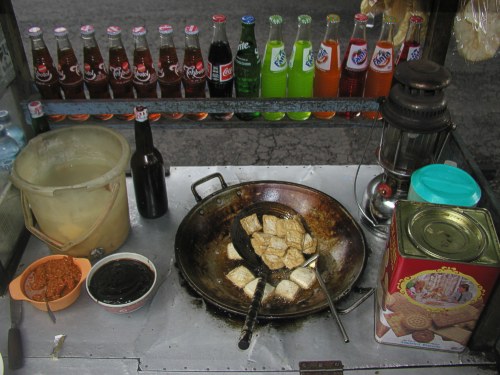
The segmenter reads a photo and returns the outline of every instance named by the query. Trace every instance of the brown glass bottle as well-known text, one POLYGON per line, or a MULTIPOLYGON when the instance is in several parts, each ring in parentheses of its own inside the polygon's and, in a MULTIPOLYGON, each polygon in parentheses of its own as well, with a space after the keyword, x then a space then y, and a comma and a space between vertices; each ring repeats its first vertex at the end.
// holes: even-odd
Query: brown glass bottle
POLYGON ((135 117, 135 135, 136 149, 131 158, 131 168, 137 207, 140 215, 146 218, 158 218, 165 214, 168 208, 167 194, 165 180, 165 170, 162 155, 154 146, 147 108, 139 106, 134 109, 135 117))

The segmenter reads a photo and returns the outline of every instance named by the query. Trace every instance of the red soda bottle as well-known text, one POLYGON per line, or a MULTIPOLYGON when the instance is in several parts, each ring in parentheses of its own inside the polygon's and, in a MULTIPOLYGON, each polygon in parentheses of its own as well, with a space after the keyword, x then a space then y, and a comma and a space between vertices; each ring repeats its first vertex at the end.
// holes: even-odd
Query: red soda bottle
MULTIPOLYGON (((158 68, 158 80, 160 87, 162 98, 182 98, 181 85, 181 78, 179 70, 179 63, 173 39, 173 29, 171 25, 159 25, 160 40, 160 44, 158 68)), ((183 114, 178 112, 173 113, 163 113, 162 116, 173 119, 178 119, 182 118, 183 114)))
MULTIPOLYGON (((364 93, 364 97, 376 98, 388 95, 392 85, 392 81, 394 69, 393 29, 396 22, 395 17, 389 16, 384 16, 383 24, 380 36, 376 44, 367 73, 364 93)), ((363 112, 363 117, 370 119, 382 119, 381 113, 377 111, 371 111, 369 112, 363 112)))
MULTIPOLYGON (((207 74, 210 97, 217 97, 221 98, 228 97, 232 97, 233 83, 233 62, 231 50, 226 33, 226 17, 221 14, 212 15, 213 27, 213 34, 208 57, 208 70, 207 74)), ((214 113, 210 115, 217 120, 230 120, 233 116, 233 112, 228 113, 214 113)))
MULTIPOLYGON (((68 30, 64 27, 59 27, 54 30, 57 44, 58 66, 59 80, 66 99, 86 99, 84 91, 84 83, 80 68, 74 51, 68 37, 68 30)), ((89 118, 89 114, 73 114, 68 116, 68 118, 75 121, 84 121, 89 118)))
MULTIPOLYGON (((132 32, 134 39, 133 73, 134 72, 133 82, 138 98, 158 98, 157 91, 157 75, 149 47, 146 37, 147 32, 145 27, 140 26, 133 28, 132 32)), ((153 122, 159 120, 162 115, 159 113, 149 113, 149 120, 153 122)))
MULTIPOLYGON (((109 50, 109 82, 115 99, 134 99, 133 84, 133 77, 126 51, 121 38, 121 28, 117 26, 109 26, 107 30, 109 50)), ((135 118, 134 113, 116 115, 116 118, 126 121, 130 121, 135 118)))
MULTIPOLYGON (((184 88, 186 98, 206 98, 206 94, 205 90, 206 86, 206 76, 204 63, 198 37, 199 31, 197 25, 189 25, 185 27, 185 51, 183 63, 183 68, 182 81, 184 88)), ((199 112, 186 114, 186 117, 193 120, 204 120, 209 114, 205 112, 199 112)))
MULTIPOLYGON (((89 92, 90 99, 109 99, 111 98, 108 85, 108 73, 101 53, 95 37, 95 31, 93 25, 85 25, 80 28, 83 44, 84 72, 84 81, 89 92)), ((92 116, 96 118, 105 121, 112 118, 114 114, 101 114, 92 116)))
MULTIPOLYGON (((354 18, 355 22, 354 29, 344 56, 341 68, 341 75, 339 85, 339 97, 362 97, 363 93, 366 72, 368 65, 368 59, 366 35, 366 25, 369 17, 359 12, 354 18)), ((359 112, 344 112, 343 115, 348 119, 359 115, 359 112)))
MULTIPOLYGON (((318 51, 315 66, 315 71, 313 91, 314 97, 337 97, 340 77, 340 60, 338 31, 338 27, 340 22, 340 17, 334 13, 327 16, 327 26, 325 35, 318 51)), ((335 114, 335 112, 313 112, 314 117, 321 119, 331 119, 335 114)))
MULTIPOLYGON (((34 76, 34 80, 42 98, 45 99, 62 99, 61 90, 56 67, 54 66, 52 58, 46 45, 43 38, 43 33, 40 27, 33 27, 28 30, 31 43, 31 47, 33 60, 34 76)), ((55 122, 64 120, 67 116, 59 114, 49 116, 50 119, 55 122)))
POLYGON ((420 37, 421 27, 423 23, 423 18, 416 15, 412 15, 409 20, 409 24, 405 39, 399 50, 398 55, 396 59, 396 65, 402 62, 407 61, 416 60, 420 59, 422 54, 420 42, 420 37))

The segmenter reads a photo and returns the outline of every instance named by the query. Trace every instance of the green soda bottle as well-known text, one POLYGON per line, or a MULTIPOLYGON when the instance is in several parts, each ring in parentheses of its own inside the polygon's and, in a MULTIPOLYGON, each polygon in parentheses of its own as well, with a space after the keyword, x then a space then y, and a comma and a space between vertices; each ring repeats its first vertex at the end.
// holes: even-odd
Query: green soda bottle
MULTIPOLYGON (((274 15, 269 18, 270 26, 269 38, 265 48, 265 52, 261 72, 261 97, 266 98, 285 98, 287 85, 287 60, 282 35, 282 25, 283 21, 281 16, 274 15)), ((261 115, 267 120, 277 121, 282 119, 286 114, 283 112, 265 112, 261 115)))
MULTIPOLYGON (((311 17, 308 15, 300 15, 298 18, 298 30, 296 39, 293 47, 288 72, 288 97, 293 98, 308 98, 313 96, 314 66, 314 59, 312 45, 310 38, 311 17)), ((312 112, 288 112, 287 115, 291 120, 307 120, 310 116, 312 112)))

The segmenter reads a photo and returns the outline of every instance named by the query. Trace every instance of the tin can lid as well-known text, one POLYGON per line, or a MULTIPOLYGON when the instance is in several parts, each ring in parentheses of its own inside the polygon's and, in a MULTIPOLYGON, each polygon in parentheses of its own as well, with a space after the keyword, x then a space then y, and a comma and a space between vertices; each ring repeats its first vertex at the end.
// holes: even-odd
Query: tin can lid
POLYGON ((459 209, 443 206, 426 205, 416 211, 409 217, 408 224, 408 235, 414 246, 421 251, 434 258, 446 260, 468 262, 476 259, 481 256, 488 243, 487 235, 481 225, 469 215, 459 209))
POLYGON ((481 196, 481 190, 478 184, 468 173, 461 169, 450 165, 442 164, 431 164, 417 170, 411 175, 411 183, 409 197, 411 200, 422 201, 432 203, 471 207, 477 204, 481 196))

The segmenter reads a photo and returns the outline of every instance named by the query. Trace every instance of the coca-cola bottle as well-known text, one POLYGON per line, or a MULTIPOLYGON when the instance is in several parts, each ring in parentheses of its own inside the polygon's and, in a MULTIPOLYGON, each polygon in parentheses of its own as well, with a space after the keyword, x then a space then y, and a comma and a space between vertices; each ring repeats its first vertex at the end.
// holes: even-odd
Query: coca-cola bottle
MULTIPOLYGON (((56 38, 57 45, 58 67, 59 80, 65 97, 65 99, 86 99, 84 91, 84 83, 80 68, 74 51, 68 37, 68 30, 64 27, 59 27, 54 30, 54 34, 56 38)), ((68 116, 68 118, 75 121, 84 121, 89 118, 89 114, 73 114, 68 116)))
MULTIPOLYGON (((173 29, 171 25, 159 25, 160 43, 158 70, 158 80, 162 98, 182 98, 181 85, 182 85, 179 67, 179 63, 173 38, 173 29)), ((184 115, 178 111, 173 113, 163 113, 162 116, 172 119, 180 119, 184 115)))
MULTIPOLYGON (((368 65, 368 60, 366 34, 366 25, 369 17, 359 12, 354 18, 355 22, 354 29, 345 53, 341 67, 341 75, 339 83, 339 97, 362 97, 364 87, 366 72, 368 65)), ((359 116, 360 112, 344 112, 343 115, 348 118, 359 116)))
MULTIPOLYGON (((377 42, 371 58, 367 73, 364 92, 364 97, 376 98, 388 95, 390 90, 394 71, 393 29, 396 22, 395 17, 389 16, 384 16, 383 24, 380 36, 377 42)), ((373 119, 382 119, 381 111, 369 111, 362 114, 364 118, 373 119)))
MULTIPOLYGON (((233 83, 233 62, 231 50, 226 33, 226 17, 220 14, 212 15, 213 27, 213 32, 211 44, 209 49, 208 62, 208 85, 210 97, 232 97, 233 83)), ((217 120, 230 120, 233 116, 233 112, 228 113, 214 113, 210 115, 217 120)))
MULTIPOLYGON (((62 99, 61 90, 57 70, 53 63, 53 60, 45 43, 43 37, 43 33, 40 27, 33 27, 28 30, 30 39, 34 72, 34 80, 42 98, 47 100, 56 99, 62 99)), ((55 122, 64 120, 67 116, 60 114, 59 114, 49 116, 50 120, 55 122)))
MULTIPOLYGON (((80 28, 83 45, 84 71, 84 81, 88 90, 91 99, 109 99, 111 98, 108 85, 108 73, 101 53, 95 37, 95 31, 93 25, 85 25, 80 28)), ((98 114, 92 116, 98 119, 105 121, 112 118, 114 114, 98 114)))
POLYGON ((423 18, 416 15, 410 16, 408 28, 405 39, 400 48, 396 60, 396 65, 404 61, 419 60, 422 54, 420 40, 421 27, 423 23, 423 18))
MULTIPOLYGON (((182 81, 184 88, 186 98, 206 98, 206 94, 205 90, 206 86, 206 76, 204 63, 198 37, 199 31, 197 25, 189 25, 185 27, 185 52, 183 62, 183 68, 182 81)), ((205 112, 199 112, 186 114, 186 117, 193 120, 204 120, 209 114, 205 112)))
POLYGON ((47 117, 44 113, 42 105, 40 101, 33 101, 29 103, 28 107, 31 117, 32 123, 32 127, 36 135, 46 132, 50 130, 50 126, 47 117))
MULTIPOLYGON (((118 26, 109 26, 107 29, 109 52, 109 83, 111 87, 114 99, 134 99, 133 84, 133 76, 131 67, 121 37, 122 29, 118 26)), ((135 118, 134 113, 128 113, 126 114, 117 114, 116 118, 126 121, 130 121, 135 118)))
MULTIPOLYGON (((134 38, 133 71, 133 83, 138 98, 158 98, 157 91, 157 75, 149 47, 146 37, 147 32, 145 26, 133 27, 132 33, 134 38)), ((149 113, 149 121, 156 121, 160 119, 161 115, 160 113, 149 113)))

